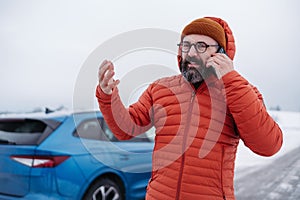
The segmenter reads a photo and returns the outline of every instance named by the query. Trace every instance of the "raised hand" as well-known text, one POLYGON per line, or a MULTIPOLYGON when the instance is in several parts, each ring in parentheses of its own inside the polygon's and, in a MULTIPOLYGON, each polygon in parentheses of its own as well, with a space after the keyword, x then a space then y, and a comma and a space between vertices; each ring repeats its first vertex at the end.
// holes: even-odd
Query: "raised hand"
POLYGON ((98 74, 99 86, 104 93, 108 94, 112 94, 113 89, 121 82, 118 80, 114 80, 113 77, 115 74, 114 70, 114 66, 112 62, 107 60, 104 60, 101 64, 99 68, 98 74))

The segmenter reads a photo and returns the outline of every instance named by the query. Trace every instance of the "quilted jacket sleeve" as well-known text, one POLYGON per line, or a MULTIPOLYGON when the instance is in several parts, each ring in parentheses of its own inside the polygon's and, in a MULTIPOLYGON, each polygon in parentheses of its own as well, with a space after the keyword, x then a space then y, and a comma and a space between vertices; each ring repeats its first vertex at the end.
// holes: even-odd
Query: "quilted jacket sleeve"
POLYGON ((246 146, 250 148, 254 152, 263 156, 270 156, 278 152, 282 145, 283 138, 281 130, 277 123, 276 123, 268 113, 264 105, 262 97, 258 90, 254 87, 245 79, 239 74, 235 71, 233 71, 224 76, 223 79, 228 107, 234 119, 238 129, 241 138, 244 142, 246 146))
POLYGON ((103 92, 99 86, 97 86, 96 91, 96 96, 98 101, 99 107, 103 115, 106 122, 111 130, 118 139, 123 140, 127 140, 144 132, 148 130, 152 125, 150 116, 151 108, 151 99, 147 89, 144 93, 143 93, 138 102, 132 105, 127 109, 123 104, 118 93, 118 88, 114 89, 112 94, 108 95, 103 92))

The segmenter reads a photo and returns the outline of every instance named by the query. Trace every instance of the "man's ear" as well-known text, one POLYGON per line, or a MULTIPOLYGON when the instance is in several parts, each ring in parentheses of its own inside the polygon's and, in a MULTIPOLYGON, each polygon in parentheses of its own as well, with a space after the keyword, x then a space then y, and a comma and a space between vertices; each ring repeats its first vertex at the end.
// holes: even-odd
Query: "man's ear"
POLYGON ((181 72, 181 68, 182 56, 181 55, 177 55, 177 60, 178 66, 181 72))

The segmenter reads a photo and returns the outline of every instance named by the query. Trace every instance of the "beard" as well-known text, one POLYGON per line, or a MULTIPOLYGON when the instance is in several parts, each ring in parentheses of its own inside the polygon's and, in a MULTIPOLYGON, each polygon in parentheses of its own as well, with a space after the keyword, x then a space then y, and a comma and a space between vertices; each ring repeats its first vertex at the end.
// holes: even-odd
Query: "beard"
POLYGON ((184 61, 183 59, 180 64, 180 70, 185 79, 189 82, 193 84, 200 83, 212 74, 214 73, 214 68, 212 67, 207 68, 204 63, 202 59, 198 59, 194 57, 191 57, 187 56, 184 61), (198 65, 197 67, 189 66, 187 65, 192 64, 198 65))

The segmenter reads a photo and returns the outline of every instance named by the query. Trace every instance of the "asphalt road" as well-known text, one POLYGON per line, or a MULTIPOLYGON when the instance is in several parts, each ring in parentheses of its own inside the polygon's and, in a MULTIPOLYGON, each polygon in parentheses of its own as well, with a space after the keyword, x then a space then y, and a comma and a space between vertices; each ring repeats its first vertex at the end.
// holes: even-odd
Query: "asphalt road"
POLYGON ((237 200, 300 200, 300 147, 299 147, 279 158, 270 164, 261 168, 257 169, 250 169, 249 168, 250 172, 235 181, 235 192, 237 200))

